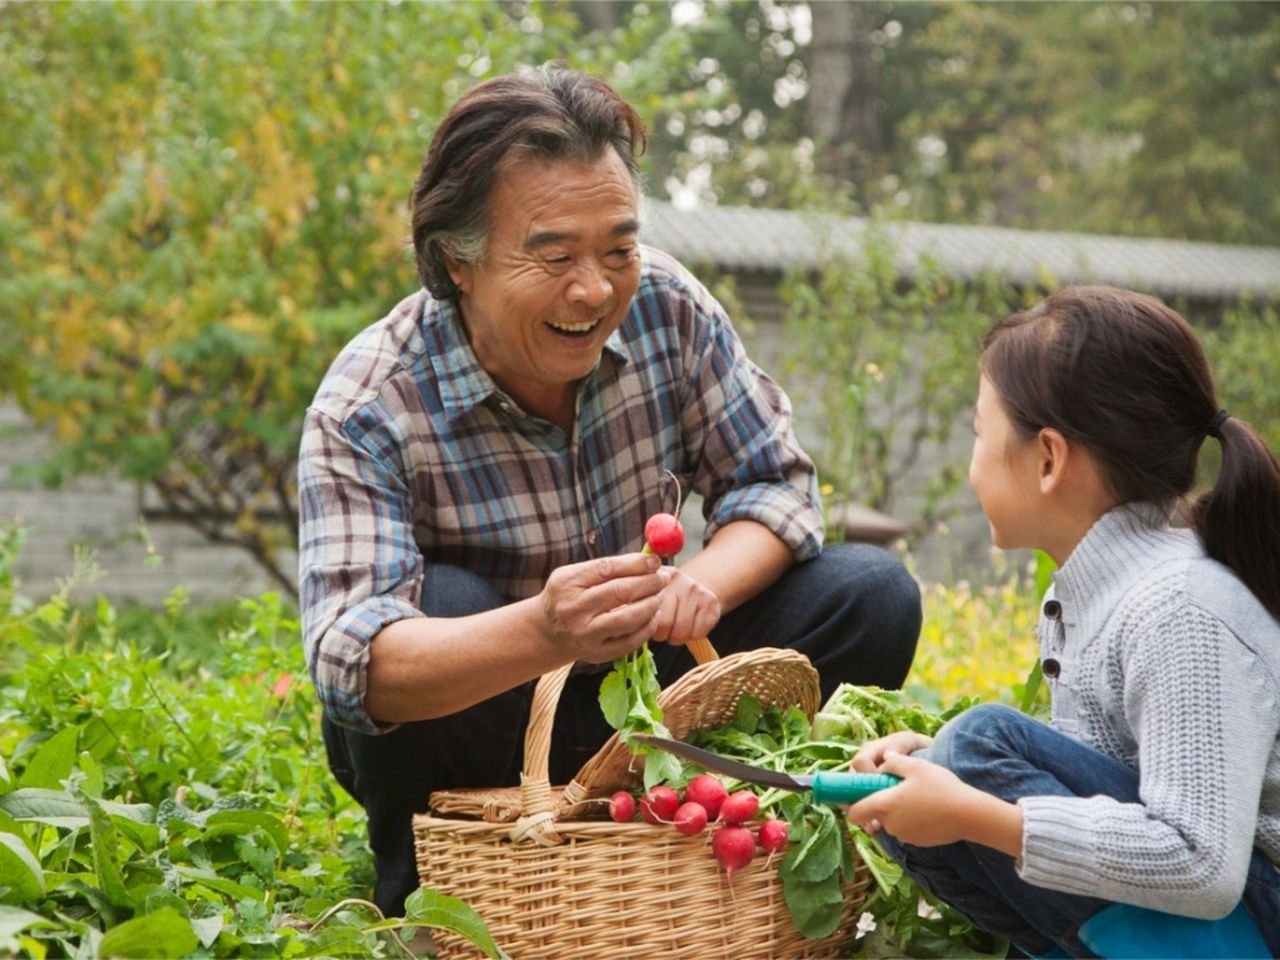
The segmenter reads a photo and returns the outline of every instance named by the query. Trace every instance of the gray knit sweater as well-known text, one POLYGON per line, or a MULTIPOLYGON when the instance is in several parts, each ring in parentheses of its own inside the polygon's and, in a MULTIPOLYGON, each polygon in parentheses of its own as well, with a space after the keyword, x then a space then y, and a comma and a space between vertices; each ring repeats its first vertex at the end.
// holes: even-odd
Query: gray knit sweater
POLYGON ((1084 798, 1030 797, 1020 801, 1024 827, 1020 876, 1039 886, 1203 918, 1224 917, 1241 898, 1254 845, 1280 864, 1280 626, 1229 569, 1207 557, 1194 534, 1169 528, 1164 510, 1150 504, 1133 504, 1110 511, 1093 526, 1059 571, 1044 601, 1038 634, 1042 659, 1056 659, 1062 669, 1050 683, 1053 726, 1139 771, 1141 803, 1125 804, 1103 796, 1084 798))

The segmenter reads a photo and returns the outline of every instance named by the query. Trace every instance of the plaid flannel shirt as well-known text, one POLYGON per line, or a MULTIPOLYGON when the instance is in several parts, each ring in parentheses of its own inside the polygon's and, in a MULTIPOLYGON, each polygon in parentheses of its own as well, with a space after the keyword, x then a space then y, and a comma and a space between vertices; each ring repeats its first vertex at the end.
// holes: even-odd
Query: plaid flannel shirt
POLYGON ((792 436, 790 403, 778 385, 748 359, 726 313, 698 281, 667 255, 644 247, 642 278, 629 313, 607 342, 601 361, 580 385, 575 434, 523 412, 480 366, 467 340, 456 305, 419 291, 357 337, 337 356, 306 415, 299 458, 300 574, 306 659, 324 709, 336 722, 370 734, 392 729, 371 720, 364 707, 369 641, 396 620, 422 616, 419 605, 426 563, 456 565, 484 577, 509 602, 538 593, 553 570, 565 564, 641 549, 646 518, 675 506, 666 469, 703 496, 707 540, 727 522, 749 518, 768 526, 803 561, 821 552, 822 511, 813 464, 792 436))

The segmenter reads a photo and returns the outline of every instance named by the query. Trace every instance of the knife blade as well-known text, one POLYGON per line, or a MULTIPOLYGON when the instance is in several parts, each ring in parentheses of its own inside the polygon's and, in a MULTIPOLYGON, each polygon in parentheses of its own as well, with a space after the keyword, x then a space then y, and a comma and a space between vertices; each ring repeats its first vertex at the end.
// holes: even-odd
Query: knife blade
POLYGON ((814 800, 819 803, 848 804, 854 803, 880 790, 889 788, 901 782, 901 778, 888 773, 861 773, 849 771, 820 771, 815 774, 789 774, 751 765, 719 755, 683 742, 649 735, 638 734, 631 738, 638 742, 661 749, 690 761, 705 769, 750 783, 798 792, 812 791, 814 800))

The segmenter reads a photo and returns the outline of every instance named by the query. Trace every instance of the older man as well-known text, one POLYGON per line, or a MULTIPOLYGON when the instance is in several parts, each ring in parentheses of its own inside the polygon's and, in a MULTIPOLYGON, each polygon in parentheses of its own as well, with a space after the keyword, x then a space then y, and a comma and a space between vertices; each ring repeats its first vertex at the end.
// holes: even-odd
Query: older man
POLYGON ((871 547, 822 548, 822 517, 813 465, 792 436, 789 403, 780 388, 748 359, 724 309, 672 258, 638 244, 640 189, 635 155, 644 148, 644 128, 632 108, 603 81, 571 71, 547 69, 486 81, 462 97, 437 129, 411 200, 417 267, 425 286, 348 344, 331 367, 306 417, 300 457, 301 575, 307 659, 325 711, 324 736, 334 776, 366 809, 378 876, 375 900, 393 914, 416 884, 410 819, 434 789, 517 783, 532 686, 537 677, 569 662, 578 663, 561 697, 553 736, 552 776, 566 782, 609 734, 596 701, 602 671, 610 661, 652 638, 664 686, 693 665, 683 644, 708 634, 722 654, 766 645, 794 647, 812 658, 826 694, 841 680, 899 686, 910 664, 920 624, 919 591, 896 559, 871 547), (646 518, 675 506, 667 471, 704 497, 707 525, 703 549, 677 569, 640 552, 646 518))

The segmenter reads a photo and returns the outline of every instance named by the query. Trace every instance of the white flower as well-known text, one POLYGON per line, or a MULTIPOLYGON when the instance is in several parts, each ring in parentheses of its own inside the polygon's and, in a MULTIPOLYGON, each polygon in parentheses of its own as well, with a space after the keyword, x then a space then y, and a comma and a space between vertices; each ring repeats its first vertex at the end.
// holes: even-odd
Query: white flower
POLYGON ((874 915, 869 912, 863 912, 858 921, 856 929, 858 939, 877 928, 877 924, 874 915))

